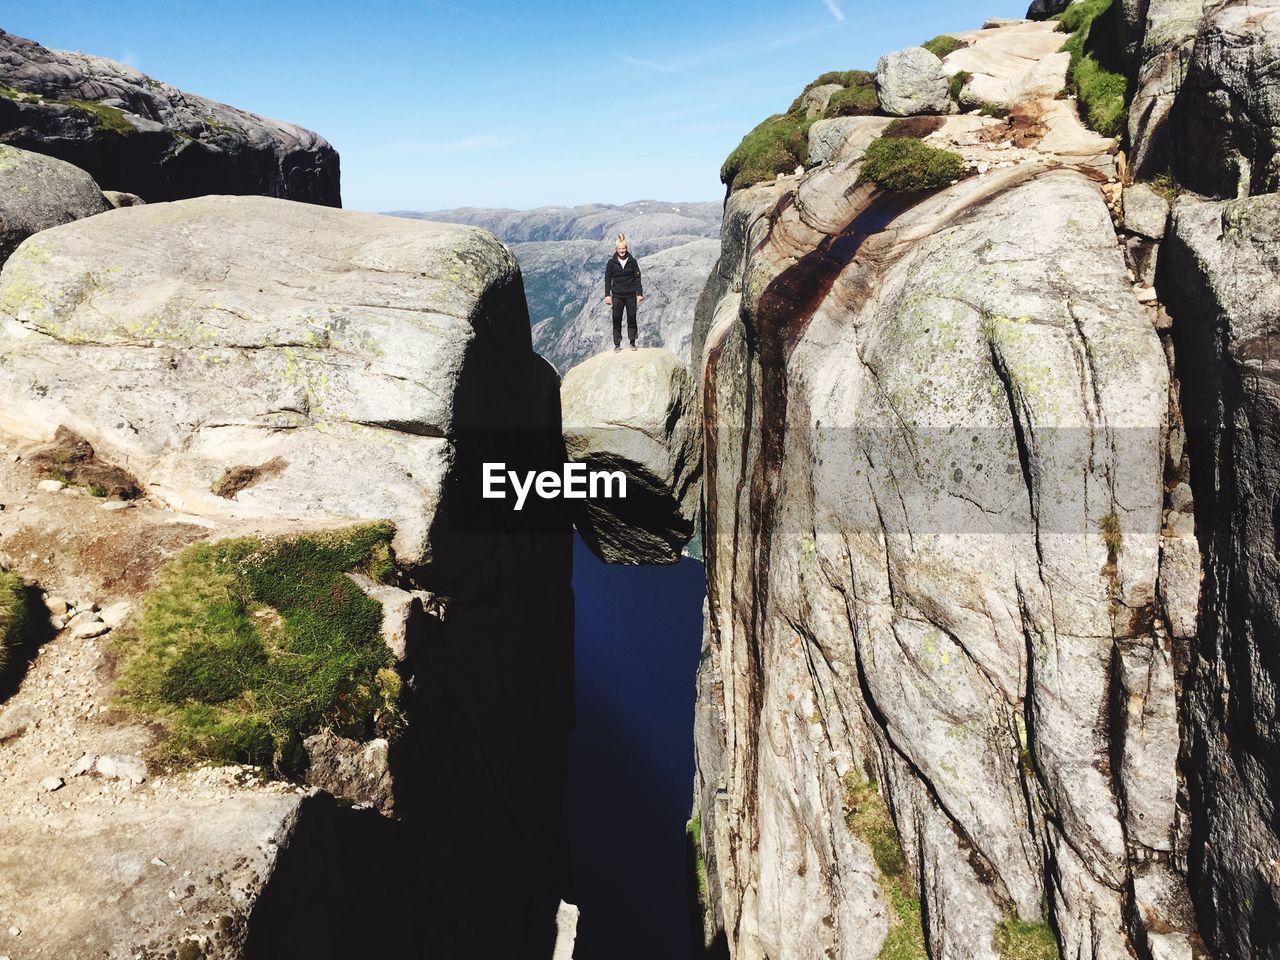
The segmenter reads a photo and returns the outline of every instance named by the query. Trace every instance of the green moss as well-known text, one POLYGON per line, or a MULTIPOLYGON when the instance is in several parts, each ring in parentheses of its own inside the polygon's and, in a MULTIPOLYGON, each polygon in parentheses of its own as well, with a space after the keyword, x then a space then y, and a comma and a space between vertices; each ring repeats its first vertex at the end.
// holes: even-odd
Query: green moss
POLYGON ((126 119, 124 112, 119 109, 91 100, 69 99, 60 101, 45 101, 65 104, 90 115, 94 125, 100 129, 109 131, 121 136, 130 136, 137 132, 135 127, 126 119))
POLYGON ((720 179, 732 191, 774 179, 778 174, 789 173, 808 163, 808 131, 817 118, 807 118, 803 103, 804 96, 815 87, 838 83, 845 88, 832 94, 823 116, 830 117, 872 114, 878 110, 879 102, 875 92, 874 75, 862 70, 826 72, 805 87, 800 96, 794 100, 786 113, 769 117, 747 134, 722 165, 720 179))
POLYGON ((126 119, 124 111, 104 104, 98 101, 72 98, 64 99, 46 97, 41 94, 21 91, 6 85, 0 84, 0 97, 21 102, 67 106, 88 114, 94 126, 124 136, 129 136, 137 132, 135 127, 126 119))
POLYGON ((1123 544, 1122 534, 1118 517, 1114 510, 1098 522, 1099 527, 1108 550, 1109 557, 1113 560, 1118 556, 1123 544))
POLYGON ((686 835, 694 858, 696 877, 698 900, 704 911, 709 910, 709 895, 708 880, 705 862, 702 855, 700 817, 696 815, 686 824, 686 835))
POLYGON ((1069 78, 1078 99, 1082 118, 1090 128, 1106 136, 1116 136, 1121 132, 1127 109, 1127 80, 1123 73, 1103 63, 1089 45, 1090 32, 1094 21, 1109 11, 1114 0, 1083 0, 1073 4, 1057 17, 1060 31, 1072 34, 1061 49, 1071 55, 1069 78))
POLYGON ((883 798, 875 781, 861 779, 853 772, 845 777, 846 824, 852 834, 869 848, 880 872, 880 882, 883 894, 890 907, 889 929, 878 956, 879 960, 927 960, 928 954, 925 946, 920 903, 915 881, 908 873, 899 835, 883 798))
POLYGON ((25 587, 22 579, 15 572, 0 570, 0 671, 6 667, 9 651, 20 643, 30 618, 25 587))
POLYGON ((736 190, 773 179, 780 173, 789 173, 808 162, 808 130, 812 123, 801 114, 774 115, 754 128, 724 162, 721 171, 721 182, 736 190))
POLYGON ((999 119, 1006 119, 1010 114, 1010 109, 1006 107, 995 105, 983 105, 979 111, 982 116, 999 119))
POLYGON ((916 139, 896 137, 880 137, 868 147, 859 176, 859 181, 871 181, 891 190, 907 192, 924 191, 943 187, 962 176, 965 170, 964 160, 959 154, 930 147, 916 139))
POLYGON ((1173 177, 1168 173, 1162 173, 1145 182, 1151 189, 1167 203, 1172 205, 1177 198, 1181 191, 1173 177))
POLYGON ((828 103, 825 116, 830 117, 857 116, 874 114, 879 108, 878 96, 873 83, 867 84, 860 84, 849 86, 833 94, 828 103))
POLYGON ((247 538, 193 546, 161 569, 157 586, 144 598, 138 623, 118 642, 124 661, 119 688, 123 704, 159 721, 169 734, 161 753, 172 762, 227 761, 271 765, 283 775, 295 772, 302 738, 325 727, 348 736, 394 735, 400 724, 400 683, 391 654, 381 638, 381 607, 345 575, 359 571, 386 580, 393 566, 390 524, 376 524, 338 532, 268 540, 247 538))
POLYGON ((960 103, 960 97, 964 87, 972 80, 973 74, 966 71, 961 71, 951 76, 949 86, 949 91, 951 99, 958 104, 960 103))
POLYGON ((940 35, 920 45, 925 49, 942 59, 954 52, 967 46, 965 42, 953 36, 947 35, 940 35))
POLYGON ((995 934, 994 944, 1001 960, 1059 960, 1060 953, 1056 936, 1047 922, 1024 922, 1013 915, 998 923, 995 934))
POLYGON ((801 93, 792 103, 787 112, 795 113, 801 110, 804 97, 815 87, 837 84, 847 88, 856 87, 871 87, 874 91, 874 74, 863 70, 848 70, 846 71, 829 71, 822 74, 804 88, 801 93))

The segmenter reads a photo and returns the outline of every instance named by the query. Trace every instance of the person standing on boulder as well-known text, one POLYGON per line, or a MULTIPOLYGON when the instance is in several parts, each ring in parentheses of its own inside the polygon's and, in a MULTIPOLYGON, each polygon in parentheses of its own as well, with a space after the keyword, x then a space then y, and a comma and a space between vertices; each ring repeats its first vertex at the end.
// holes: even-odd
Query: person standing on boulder
POLYGON ((614 351, 621 350, 621 321, 624 308, 627 314, 627 327, 630 349, 636 350, 637 324, 637 305, 644 300, 641 272, 638 262, 634 256, 629 255, 628 243, 624 234, 618 233, 614 256, 610 258, 605 270, 605 303, 612 307, 614 351))

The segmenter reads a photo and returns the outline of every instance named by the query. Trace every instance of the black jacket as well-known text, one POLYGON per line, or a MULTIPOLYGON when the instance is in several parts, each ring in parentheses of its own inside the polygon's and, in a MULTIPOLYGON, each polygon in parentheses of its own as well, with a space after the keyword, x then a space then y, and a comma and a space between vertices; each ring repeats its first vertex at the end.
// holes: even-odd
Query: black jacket
POLYGON ((626 266, 622 265, 616 253, 608 261, 605 274, 605 296, 616 295, 623 296, 639 294, 643 295, 641 272, 636 256, 632 253, 628 254, 626 266))

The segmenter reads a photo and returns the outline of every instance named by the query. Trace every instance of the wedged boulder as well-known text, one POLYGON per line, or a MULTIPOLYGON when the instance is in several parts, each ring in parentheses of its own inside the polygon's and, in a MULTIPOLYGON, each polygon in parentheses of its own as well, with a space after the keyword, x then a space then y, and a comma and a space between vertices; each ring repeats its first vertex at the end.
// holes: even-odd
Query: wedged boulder
POLYGON ((880 104, 885 113, 898 117, 924 114, 946 114, 955 111, 955 106, 950 97, 949 80, 938 57, 921 47, 912 47, 884 55, 876 67, 875 82, 880 104))
POLYGON ((449 522, 441 506, 458 462, 457 437, 471 426, 512 425, 547 415, 555 377, 532 353, 518 269, 506 248, 478 229, 357 213, 265 198, 210 197, 115 210, 32 237, 8 260, 0 279, 0 427, 33 440, 47 440, 62 426, 82 436, 105 462, 125 464, 148 492, 175 509, 205 516, 395 520, 397 553, 407 565, 428 564, 443 538, 430 536, 449 522))
POLYGON ((1276 360, 1280 353, 1280 194, 1209 203, 1184 195, 1175 203, 1161 257, 1159 288, 1173 320, 1200 545, 1204 552, 1201 622, 1186 679, 1189 725, 1187 777, 1191 811, 1190 882, 1205 938, 1217 957, 1267 956, 1275 949, 1280 902, 1272 875, 1257 866, 1280 860, 1280 835, 1272 812, 1280 781, 1280 751, 1273 692, 1280 681, 1280 661, 1275 642, 1280 626, 1280 564, 1276 550, 1274 505, 1280 495, 1280 396, 1276 360))
POLYGON ((109 210, 111 205, 91 176, 77 167, 55 158, 0 144, 0 266, 24 239, 40 231, 109 210))
MULTIPOLYGON (((1062 156, 1047 163, 1030 152, 1018 167, 989 169, 928 197, 900 197, 857 185, 857 165, 824 164, 794 184, 752 192, 726 209, 725 240, 740 269, 708 284, 703 389, 708 617, 698 686, 696 804, 710 893, 707 914, 740 956, 824 956, 845 960, 877 956, 887 936, 915 938, 914 955, 997 960, 996 929, 1015 913, 1068 956, 1119 958, 1143 952, 1156 937, 1187 934, 1185 913, 1136 899, 1129 878, 1142 864, 1177 890, 1182 878, 1163 861, 1177 846, 1177 698, 1173 644, 1158 603, 1170 391, 1167 363, 1156 331, 1128 281, 1110 214, 1090 165, 1062 156), (922 908, 902 909, 904 889, 922 908)), ((951 146, 945 125, 929 141, 951 146)))
POLYGON ((1226 198, 1280 190, 1280 76, 1274 67, 1280 58, 1280 0, 1235 0, 1209 13, 1198 30, 1173 117, 1172 135, 1176 144, 1175 172, 1182 183, 1203 195, 1226 198))
POLYGON ((0 30, 0 142, 61 158, 87 171, 104 189, 134 193, 149 202, 187 198, 209 194, 257 194, 340 207, 339 157, 321 136, 294 125, 261 117, 172 87, 126 65, 105 58, 77 52, 55 50, 0 30))
POLYGON ((1163 239, 1169 212, 1169 203, 1147 184, 1138 183, 1123 190, 1123 225, 1126 230, 1154 240, 1163 239))
POLYGON ((701 437, 691 377, 682 361, 667 350, 644 349, 601 354, 571 369, 562 381, 561 400, 566 453, 571 461, 584 463, 590 471, 619 471, 626 476, 626 498, 589 497, 575 513, 575 523, 586 544, 605 562, 624 564, 659 564, 676 562, 695 531, 701 462, 701 437))

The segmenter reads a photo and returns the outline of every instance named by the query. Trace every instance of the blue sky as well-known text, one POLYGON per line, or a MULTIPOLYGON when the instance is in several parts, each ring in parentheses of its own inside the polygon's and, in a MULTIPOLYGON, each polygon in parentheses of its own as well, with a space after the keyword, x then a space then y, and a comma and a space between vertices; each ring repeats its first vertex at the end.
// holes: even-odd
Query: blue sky
POLYGON ((330 140, 342 154, 344 203, 351 208, 373 210, 623 202, 643 198, 686 201, 720 199, 718 168, 724 157, 759 119, 784 109, 807 82, 824 70, 874 67, 878 55, 952 30, 975 29, 986 16, 1022 16, 1027 0, 986 0, 979 8, 949 0, 781 0, 517 3, 510 0, 307 0, 238 0, 100 4, 47 0, 6 9, 0 27, 50 46, 84 51, 130 62, 148 74, 193 92, 315 129, 330 140))

